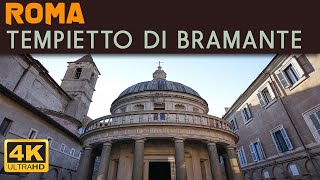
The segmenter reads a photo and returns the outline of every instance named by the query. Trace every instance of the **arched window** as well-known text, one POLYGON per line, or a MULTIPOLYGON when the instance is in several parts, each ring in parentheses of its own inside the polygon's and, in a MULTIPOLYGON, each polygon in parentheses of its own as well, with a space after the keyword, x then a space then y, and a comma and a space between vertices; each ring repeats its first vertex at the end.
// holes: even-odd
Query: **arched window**
POLYGON ((80 79, 80 77, 82 72, 82 68, 77 68, 74 75, 74 79, 80 79))
POLYGON ((180 104, 176 104, 175 106, 175 110, 185 110, 186 109, 184 105, 180 104))

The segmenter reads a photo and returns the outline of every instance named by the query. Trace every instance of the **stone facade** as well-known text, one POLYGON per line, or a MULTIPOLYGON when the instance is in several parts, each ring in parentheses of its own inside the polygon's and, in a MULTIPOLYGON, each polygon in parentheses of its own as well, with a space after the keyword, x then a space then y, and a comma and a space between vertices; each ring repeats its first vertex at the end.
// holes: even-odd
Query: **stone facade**
POLYGON ((68 180, 75 179, 76 174, 82 149, 81 143, 79 139, 78 129, 82 127, 82 120, 87 121, 88 117, 86 115, 88 111, 95 85, 99 72, 94 63, 90 55, 88 55, 74 62, 70 62, 63 82, 61 86, 56 83, 48 73, 41 63, 34 59, 29 55, 1 55, 0 58, 0 124, 10 121, 10 125, 3 130, 0 136, 0 168, 2 169, 0 173, 0 179, 47 179, 68 180), (50 166, 48 173, 34 173, 10 174, 3 171, 3 143, 5 139, 22 139, 32 138, 49 140, 50 166), (83 69, 80 78, 77 79, 70 75, 74 67, 79 67, 83 69))
POLYGON ((235 133, 239 136, 239 141, 237 144, 238 155, 245 179, 320 179, 320 159, 319 128, 320 116, 320 54, 309 55, 294 54, 290 55, 277 55, 240 97, 236 101, 222 118, 231 122, 235 133))
POLYGON ((206 102, 196 91, 182 84, 166 80, 166 74, 159 65, 153 76, 153 80, 136 84, 123 91, 117 99, 113 102, 110 110, 112 114, 90 121, 80 138, 84 146, 84 151, 80 161, 77 179, 82 180, 90 179, 109 180, 153 180, 160 179, 183 180, 194 180, 231 179, 237 180, 242 178, 235 151, 235 145, 238 140, 238 136, 232 132, 230 124, 226 121, 214 116, 208 115, 208 106, 206 102))

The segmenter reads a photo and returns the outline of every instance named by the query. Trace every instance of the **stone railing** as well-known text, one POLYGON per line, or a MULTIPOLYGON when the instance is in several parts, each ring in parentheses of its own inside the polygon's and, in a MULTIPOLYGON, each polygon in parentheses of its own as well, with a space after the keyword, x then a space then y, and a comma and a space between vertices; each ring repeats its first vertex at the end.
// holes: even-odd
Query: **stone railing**
POLYGON ((212 127, 226 130, 231 131, 231 127, 230 123, 226 121, 210 115, 190 112, 172 111, 158 110, 160 111, 141 111, 124 113, 112 115, 105 116, 94 120, 89 123, 86 128, 85 132, 100 128, 115 126, 119 126, 124 125, 142 123, 151 123, 184 124, 194 124, 195 126, 199 126, 212 127))

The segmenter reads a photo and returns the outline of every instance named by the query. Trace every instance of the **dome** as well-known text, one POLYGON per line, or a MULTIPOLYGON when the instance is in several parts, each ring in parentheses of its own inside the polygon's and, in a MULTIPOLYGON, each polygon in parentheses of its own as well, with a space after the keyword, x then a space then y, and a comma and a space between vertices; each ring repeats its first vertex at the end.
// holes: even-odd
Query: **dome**
POLYGON ((146 91, 172 91, 190 94, 198 97, 201 98, 201 97, 196 91, 189 87, 180 83, 166 80, 166 74, 161 68, 163 67, 159 66, 158 65, 158 69, 153 73, 153 80, 138 83, 126 89, 120 94, 118 98, 131 94, 146 91))
POLYGON ((155 80, 143 82, 138 83, 128 88, 122 92, 119 96, 119 98, 127 95, 130 94, 146 91, 172 91, 184 93, 187 93, 201 98, 201 97, 196 91, 189 87, 180 83, 170 81, 161 79, 162 80, 156 79, 155 80))

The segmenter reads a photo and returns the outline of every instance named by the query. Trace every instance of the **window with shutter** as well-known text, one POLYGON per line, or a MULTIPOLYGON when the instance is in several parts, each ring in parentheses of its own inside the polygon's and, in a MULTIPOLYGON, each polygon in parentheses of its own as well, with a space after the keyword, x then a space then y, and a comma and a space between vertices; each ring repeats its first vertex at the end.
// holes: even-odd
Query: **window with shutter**
POLYGON ((240 164, 241 168, 242 167, 247 165, 247 161, 245 153, 243 147, 240 147, 238 151, 237 150, 238 154, 237 152, 238 156, 238 157, 240 164))
POLYGON ((319 105, 313 108, 308 112, 304 113, 303 116, 308 126, 314 137, 317 142, 320 142, 320 103, 319 105))
POLYGON ((232 129, 234 132, 238 130, 238 126, 236 120, 236 119, 234 116, 230 121, 230 122, 232 129))
POLYGON ((261 108, 262 107, 266 106, 267 104, 264 99, 264 97, 263 97, 261 92, 260 91, 257 95, 257 96, 259 100, 261 108))
POLYGON ((246 104, 241 110, 241 112, 242 118, 245 124, 249 122, 249 121, 252 117, 248 104, 246 104))
POLYGON ((265 158, 265 157, 261 143, 259 138, 257 139, 253 142, 249 144, 249 148, 251 152, 253 160, 256 161, 264 160, 265 158))
POLYGON ((258 152, 260 159, 261 160, 266 158, 266 157, 263 150, 262 145, 260 141, 260 139, 256 144, 256 148, 258 152))
POLYGON ((262 86, 262 87, 259 91, 257 95, 258 99, 259 99, 260 105, 261 107, 265 107, 267 105, 272 103, 275 98, 275 95, 272 87, 270 83, 271 82, 267 82, 266 84, 262 86))
POLYGON ((250 143, 249 146, 250 151, 253 159, 253 161, 258 161, 259 160, 257 156, 257 152, 256 151, 253 143, 250 143))
POLYGON ((282 152, 279 141, 278 140, 276 137, 275 133, 270 134, 272 135, 272 138, 278 152, 282 152))
POLYGON ((296 83, 297 81, 298 83, 299 77, 299 76, 295 68, 290 64, 285 70, 284 68, 284 73, 287 78, 292 85, 296 83))
POLYGON ((284 88, 288 88, 295 85, 298 82, 304 77, 305 73, 298 61, 297 58, 293 57, 281 70, 280 68, 279 73, 276 74, 278 79, 283 87, 284 88))
POLYGON ((293 147, 289 138, 284 128, 281 128, 280 130, 282 135, 289 150, 292 150, 293 148, 293 147))
POLYGON ((245 109, 247 113, 248 117, 248 120, 252 118, 251 112, 249 107, 247 103, 245 107, 247 107, 245 109))
POLYGON ((291 142, 285 130, 281 125, 280 127, 275 130, 274 130, 271 132, 272 138, 276 147, 278 151, 278 152, 282 152, 282 153, 293 149, 292 143, 291 142))
POLYGON ((272 87, 270 82, 267 82, 266 87, 270 95, 270 98, 273 100, 275 98, 275 94, 272 87))
POLYGON ((277 74, 276 75, 283 88, 287 88, 291 86, 291 85, 288 81, 286 77, 282 71, 281 71, 277 74))
POLYGON ((292 58, 292 59, 291 63, 295 70, 299 78, 299 79, 304 76, 305 73, 304 72, 296 58, 292 58))
POLYGON ((315 129, 318 134, 320 135, 320 111, 319 111, 315 113, 310 115, 310 118, 315 129))

